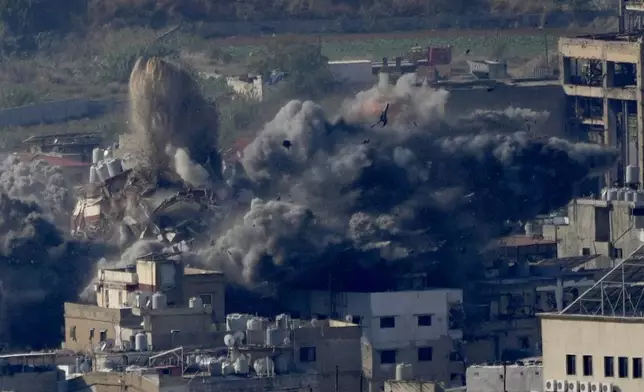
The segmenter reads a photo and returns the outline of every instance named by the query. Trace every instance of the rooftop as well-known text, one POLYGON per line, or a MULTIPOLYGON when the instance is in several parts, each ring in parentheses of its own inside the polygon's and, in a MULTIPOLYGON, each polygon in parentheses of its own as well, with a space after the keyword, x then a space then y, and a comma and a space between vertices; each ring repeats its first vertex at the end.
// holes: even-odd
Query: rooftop
POLYGON ((541 266, 559 266, 565 269, 570 269, 575 268, 595 259, 601 255, 585 255, 583 256, 577 256, 561 258, 557 258, 540 260, 534 263, 534 265, 541 266))
POLYGON ((189 267, 184 268, 184 274, 187 275, 213 275, 211 274, 223 275, 223 272, 219 271, 202 269, 189 267))
POLYGON ((71 144, 83 144, 96 145, 100 144, 102 137, 99 133, 84 133, 76 133, 54 134, 32 136, 24 140, 23 143, 28 144, 60 145, 71 144))
POLYGON ((547 240, 540 237, 530 237, 522 234, 520 235, 516 235, 503 237, 492 241, 487 247, 489 249, 506 248, 521 247, 539 245, 556 245, 558 242, 551 240, 547 240))
POLYGON ((585 39, 603 41, 608 41, 631 42, 635 42, 642 37, 642 32, 636 32, 619 33, 615 32, 596 34, 590 34, 577 36, 568 38, 585 39))
POLYGON ((592 286, 557 315, 564 315, 602 316, 629 318, 644 318, 644 245, 642 245, 628 257, 611 269, 592 286))
POLYGON ((82 162, 59 156, 43 154, 18 153, 17 156, 20 160, 28 162, 39 160, 45 161, 47 163, 52 166, 63 167, 88 167, 91 165, 86 162, 82 162))

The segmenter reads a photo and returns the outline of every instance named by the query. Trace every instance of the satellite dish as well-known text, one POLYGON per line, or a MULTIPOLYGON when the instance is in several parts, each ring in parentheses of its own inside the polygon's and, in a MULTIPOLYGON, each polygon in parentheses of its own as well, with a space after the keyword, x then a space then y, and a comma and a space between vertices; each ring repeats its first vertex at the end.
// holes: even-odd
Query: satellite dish
POLYGON ((244 340, 245 336, 245 333, 242 331, 238 331, 234 333, 233 337, 235 338, 236 342, 240 343, 244 340))
POLYGON ((224 342, 227 347, 232 347, 235 343, 235 337, 232 335, 228 334, 224 336, 224 342))

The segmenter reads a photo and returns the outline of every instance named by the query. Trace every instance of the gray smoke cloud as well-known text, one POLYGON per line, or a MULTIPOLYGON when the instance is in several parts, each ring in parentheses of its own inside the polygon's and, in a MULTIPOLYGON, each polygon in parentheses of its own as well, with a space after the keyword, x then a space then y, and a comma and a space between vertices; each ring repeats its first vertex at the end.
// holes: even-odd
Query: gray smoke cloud
POLYGON ((0 340, 5 339, 13 346, 20 347, 29 346, 34 348, 53 345, 60 341, 60 330, 63 302, 76 299, 81 287, 88 281, 97 255, 107 249, 87 243, 68 241, 56 224, 68 225, 69 192, 60 170, 41 161, 22 162, 13 155, 0 165, 0 311, 6 324, 0 326, 0 340))
POLYGON ((385 264, 397 267, 414 263, 446 270, 436 284, 454 284, 465 264, 474 261, 480 250, 491 238, 502 233, 507 221, 525 220, 565 205, 571 198, 576 184, 611 167, 617 158, 617 151, 590 144, 569 142, 561 139, 538 137, 538 130, 549 114, 514 108, 502 112, 476 111, 459 118, 445 118, 443 114, 448 92, 414 85, 412 77, 402 77, 395 86, 378 86, 345 102, 337 120, 331 120, 321 107, 310 101, 290 101, 258 134, 255 140, 245 149, 242 164, 256 197, 229 227, 217 229, 211 245, 198 250, 197 261, 223 270, 232 278, 252 287, 267 281, 297 280, 321 270, 358 264, 367 269, 385 264), (372 127, 386 103, 390 104, 388 125, 372 127), (527 130, 526 122, 536 129, 527 130))

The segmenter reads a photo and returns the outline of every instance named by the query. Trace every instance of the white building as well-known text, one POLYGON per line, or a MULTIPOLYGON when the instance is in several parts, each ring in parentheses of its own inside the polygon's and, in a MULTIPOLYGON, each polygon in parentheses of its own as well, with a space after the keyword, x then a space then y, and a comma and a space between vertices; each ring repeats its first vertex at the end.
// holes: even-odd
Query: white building
POLYGON ((293 296, 292 307, 300 311, 302 318, 318 315, 347 318, 363 327, 363 367, 370 386, 370 391, 378 391, 382 389, 384 381, 394 378, 396 364, 404 362, 412 365, 414 378, 442 382, 448 386, 462 385, 464 378, 464 367, 461 354, 462 328, 462 289, 434 289, 423 291, 407 291, 364 293, 352 293, 306 292, 293 296))
POLYGON ((478 365, 468 367, 466 374, 466 383, 468 392, 497 392, 501 391, 510 392, 518 392, 539 391, 543 391, 543 366, 540 358, 528 358, 512 364, 478 365))

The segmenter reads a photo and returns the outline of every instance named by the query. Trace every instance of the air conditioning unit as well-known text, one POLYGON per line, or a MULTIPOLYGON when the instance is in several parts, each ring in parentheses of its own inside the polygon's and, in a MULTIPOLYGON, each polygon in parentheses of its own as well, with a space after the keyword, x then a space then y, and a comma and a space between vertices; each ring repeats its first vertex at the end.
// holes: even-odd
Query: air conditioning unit
POLYGON ((544 384, 544 392, 555 392, 557 391, 556 386, 556 381, 554 380, 546 380, 544 384))
POLYGON ((601 383, 597 382, 590 382, 590 392, 601 392, 601 383))
MULTIPOLYGON (((581 392, 591 392, 591 383, 587 381, 580 381, 578 391, 581 392)), ((595 391, 598 392, 600 391, 595 391)))
POLYGON ((567 392, 568 390, 568 382, 565 380, 557 380, 556 383, 556 391, 559 392, 567 392))
POLYGON ((579 381, 575 380, 568 380, 567 383, 567 391, 570 392, 579 392, 579 388, 580 384, 579 381))
POLYGON ((613 387, 612 383, 601 383, 601 392, 613 392, 613 387))

